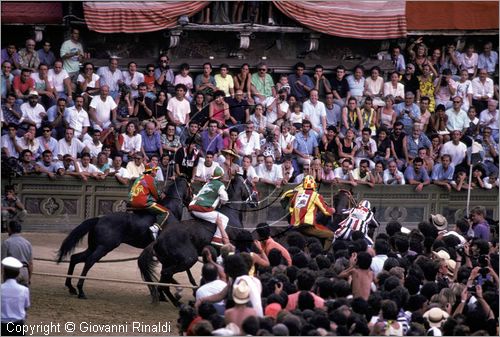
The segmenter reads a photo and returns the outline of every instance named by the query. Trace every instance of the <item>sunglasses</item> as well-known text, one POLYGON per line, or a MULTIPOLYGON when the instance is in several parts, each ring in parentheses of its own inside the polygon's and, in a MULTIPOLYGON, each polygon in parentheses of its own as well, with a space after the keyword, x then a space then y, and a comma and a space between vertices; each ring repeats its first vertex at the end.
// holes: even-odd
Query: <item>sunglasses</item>
POLYGON ((47 129, 42 131, 45 132, 47 133, 52 131, 47 129))
POLYGON ((258 70, 260 71, 266 71, 266 69, 262 68, 260 69, 258 70))
POLYGON ((154 69, 149 69, 146 71, 150 72, 154 72, 154 69))

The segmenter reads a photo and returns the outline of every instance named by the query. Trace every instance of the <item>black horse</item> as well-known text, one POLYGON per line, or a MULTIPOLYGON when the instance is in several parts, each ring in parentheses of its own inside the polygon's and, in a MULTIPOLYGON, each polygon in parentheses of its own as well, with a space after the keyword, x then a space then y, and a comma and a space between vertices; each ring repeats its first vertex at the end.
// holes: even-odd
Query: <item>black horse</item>
MULTIPOLYGON (((215 224, 199 219, 181 221, 181 226, 167 226, 156 241, 148 246, 139 257, 138 262, 142 277, 145 281, 157 281, 154 269, 158 262, 154 260, 154 255, 162 265, 161 276, 159 281, 163 283, 177 283, 173 277, 177 273, 189 270, 197 261, 204 247, 210 244, 216 228, 215 224)), ((229 219, 226 231, 231 241, 235 240, 238 233, 244 231, 242 223, 242 208, 257 203, 257 196, 252 191, 252 184, 240 175, 236 175, 230 182, 227 189, 229 201, 220 208, 220 212, 226 215, 229 219)), ((149 286, 153 300, 162 299, 166 295, 174 305, 179 306, 180 301, 171 294, 169 287, 158 287, 149 286)))
MULTIPOLYGON (((111 213, 102 217, 88 219, 72 230, 62 243, 58 253, 58 263, 62 261, 64 257, 73 252, 76 246, 88 232, 88 247, 85 251, 71 255, 68 271, 68 275, 72 275, 77 264, 85 262, 81 275, 85 276, 95 263, 123 243, 139 248, 146 248, 153 240, 149 227, 155 222, 156 216, 144 210, 143 211, 111 213)), ((185 177, 179 177, 167 188, 166 197, 159 202, 170 210, 170 214, 165 225, 176 223, 182 216, 183 203, 187 205, 192 197, 190 184, 185 177)), ((78 293, 72 285, 71 278, 66 278, 65 284, 69 289, 70 294, 78 294, 78 298, 86 298, 83 288, 84 279, 79 279, 77 286, 78 293)), ((193 276, 188 272, 190 281, 195 282, 193 276)))

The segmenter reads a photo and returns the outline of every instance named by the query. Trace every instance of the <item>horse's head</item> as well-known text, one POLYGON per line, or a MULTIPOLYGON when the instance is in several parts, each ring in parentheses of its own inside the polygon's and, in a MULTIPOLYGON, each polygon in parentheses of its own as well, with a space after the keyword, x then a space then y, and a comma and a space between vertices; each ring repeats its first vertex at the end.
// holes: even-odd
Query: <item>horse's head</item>
POLYGON ((190 182, 188 178, 184 175, 179 175, 181 176, 176 177, 175 182, 176 188, 180 198, 181 199, 183 204, 187 207, 191 201, 193 197, 193 190, 190 182))
POLYGON ((356 206, 356 203, 353 197, 351 192, 347 190, 341 189, 338 193, 334 195, 333 200, 333 206, 335 209, 337 214, 342 214, 343 212, 348 210, 356 206))
POLYGON ((257 207, 258 203, 258 193, 253 187, 252 183, 241 175, 237 174, 230 182, 228 188, 228 194, 230 202, 237 202, 242 201, 248 205, 253 208, 257 207))

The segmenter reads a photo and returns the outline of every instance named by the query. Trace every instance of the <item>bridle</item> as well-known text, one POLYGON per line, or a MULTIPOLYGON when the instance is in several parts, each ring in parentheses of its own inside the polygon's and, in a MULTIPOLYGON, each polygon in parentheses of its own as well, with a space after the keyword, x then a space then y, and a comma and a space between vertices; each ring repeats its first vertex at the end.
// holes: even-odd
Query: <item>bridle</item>
POLYGON ((176 200, 180 200, 185 207, 189 207, 189 202, 192 198, 193 192, 191 184, 188 179, 185 175, 181 175, 177 177, 185 180, 187 185, 188 191, 188 200, 185 200, 185 198, 181 198, 179 191, 177 187, 177 180, 174 180, 175 192, 176 193, 171 196, 170 195, 170 199, 176 200))
MULTIPOLYGON (((239 200, 232 201, 228 201, 224 204, 226 205, 231 204, 244 204, 253 205, 257 206, 259 202, 257 201, 253 201, 256 197, 258 193, 256 190, 251 190, 249 186, 248 185, 248 178, 243 178, 241 175, 237 174, 235 178, 240 179, 242 182, 247 192, 248 196, 245 201, 237 201, 239 200)), ((229 181, 228 188, 231 183, 229 181)))

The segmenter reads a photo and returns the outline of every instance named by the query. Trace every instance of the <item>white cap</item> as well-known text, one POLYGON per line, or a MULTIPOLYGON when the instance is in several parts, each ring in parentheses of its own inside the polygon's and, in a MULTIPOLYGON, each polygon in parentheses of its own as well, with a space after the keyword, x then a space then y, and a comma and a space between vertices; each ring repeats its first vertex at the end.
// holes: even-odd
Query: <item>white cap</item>
POLYGON ((23 264, 17 259, 13 257, 5 257, 1 262, 1 263, 5 268, 14 269, 18 270, 19 269, 23 267, 23 264))

